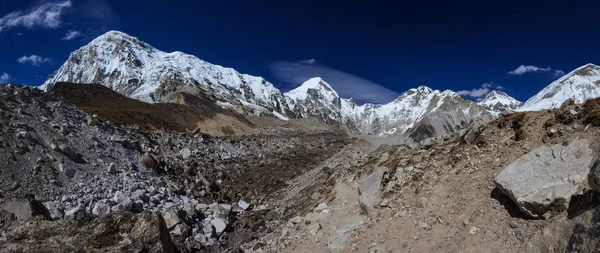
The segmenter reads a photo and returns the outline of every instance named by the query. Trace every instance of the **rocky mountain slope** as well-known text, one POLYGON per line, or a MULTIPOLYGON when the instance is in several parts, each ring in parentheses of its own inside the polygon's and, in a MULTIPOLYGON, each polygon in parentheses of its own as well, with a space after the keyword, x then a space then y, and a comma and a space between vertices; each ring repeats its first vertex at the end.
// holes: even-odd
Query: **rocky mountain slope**
POLYGON ((584 103, 587 99, 600 97, 600 67, 593 64, 586 64, 561 77, 546 87, 523 104, 524 105, 517 110, 522 111, 534 111, 557 108, 561 106, 565 101, 572 100, 578 104, 584 103))
POLYGON ((203 61, 196 57, 179 52, 166 53, 122 32, 111 31, 95 39, 87 45, 73 52, 68 59, 40 88, 48 91, 58 82, 85 83, 96 83, 104 85, 128 97, 147 102, 169 102, 190 103, 185 100, 177 99, 183 97, 199 97, 210 101, 224 108, 230 108, 247 115, 272 115, 283 119, 309 117, 315 117, 358 133, 372 135, 406 134, 410 136, 428 137, 435 135, 451 133, 463 127, 470 121, 491 118, 490 114, 483 108, 471 101, 465 100, 451 91, 434 91, 424 86, 409 90, 393 102, 384 105, 370 104, 358 105, 351 99, 342 98, 321 78, 310 79, 299 87, 284 94, 262 78, 238 73, 234 70, 203 61), (416 135, 411 132, 421 133, 416 135))
MULTIPOLYGON (((327 183, 336 172, 328 169, 297 188, 299 193, 283 202, 279 201, 288 195, 289 181, 317 167, 335 168, 344 171, 361 164, 367 154, 351 147, 369 146, 364 141, 350 137, 337 129, 319 126, 313 122, 288 122, 277 124, 263 124, 255 121, 256 133, 248 136, 213 137, 197 132, 175 132, 116 124, 95 115, 89 114, 58 96, 72 93, 63 83, 50 93, 12 85, 0 85, 0 241, 0 252, 65 252, 98 249, 109 252, 134 250, 152 252, 221 252, 238 248, 243 243, 258 237, 279 225, 285 219, 300 212, 303 206, 312 206, 326 198, 330 188, 327 183)), ((123 102, 118 97, 108 96, 94 103, 104 103, 123 102)), ((94 87, 82 85, 75 88, 95 91, 94 87)))
POLYGON ((505 93, 501 91, 494 90, 487 95, 480 101, 476 103, 482 106, 495 115, 497 115, 504 111, 509 110, 513 111, 517 109, 523 105, 523 103, 517 100, 505 93))

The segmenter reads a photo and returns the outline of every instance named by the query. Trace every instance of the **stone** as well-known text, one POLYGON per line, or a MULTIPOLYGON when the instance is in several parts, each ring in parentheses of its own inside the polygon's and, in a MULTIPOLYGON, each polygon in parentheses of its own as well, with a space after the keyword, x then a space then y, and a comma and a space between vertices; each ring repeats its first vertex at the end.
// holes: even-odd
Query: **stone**
POLYGON ((198 242, 203 245, 205 245, 207 242, 207 236, 203 234, 200 233, 195 236, 194 235, 194 240, 198 242))
POLYGON ((339 250, 343 249, 346 242, 350 239, 352 232, 361 226, 362 222, 362 217, 358 216, 352 216, 348 218, 348 219, 345 225, 335 230, 328 244, 328 248, 331 250, 339 250))
POLYGON ((520 227, 519 223, 512 221, 514 222, 510 222, 509 226, 512 228, 518 228, 520 227))
POLYGON ((321 228, 321 227, 320 223, 316 222, 312 222, 307 228, 309 234, 314 235, 312 236, 316 235, 321 228))
POLYGON ((146 154, 140 158, 139 163, 146 168, 151 169, 157 168, 158 165, 156 160, 151 156, 146 154))
POLYGON ((174 210, 169 210, 165 212, 162 215, 166 225, 169 230, 173 229, 177 224, 181 223, 181 220, 177 214, 174 210))
POLYGON ((499 190, 508 196, 518 206, 521 211, 534 218, 549 218, 568 209, 571 197, 579 191, 590 171, 590 164, 592 160, 592 152, 586 139, 573 140, 567 147, 559 144, 538 148, 522 156, 505 168, 495 179, 495 183, 499 190))
POLYGON ((181 150, 180 153, 181 154, 183 159, 188 159, 191 155, 191 150, 189 148, 185 148, 181 150))
POLYGON ((117 172, 116 165, 114 163, 110 163, 109 167, 108 168, 108 173, 112 174, 116 174, 117 172))
POLYGON ((389 201, 390 203, 389 199, 385 199, 379 203, 379 206, 382 207, 388 207, 389 205, 389 201))
POLYGON ((316 208, 315 207, 314 212, 319 212, 328 208, 328 205, 325 203, 321 203, 319 204, 318 204, 316 208))
POLYGON ((238 205, 242 210, 246 210, 248 209, 250 205, 246 202, 242 200, 240 200, 238 201, 238 205))
POLYGON ((70 179, 74 177, 76 172, 76 170, 72 168, 65 168, 63 171, 64 175, 68 178, 70 179))
POLYGON ((298 224, 302 222, 303 220, 303 218, 299 216, 296 216, 292 218, 288 221, 294 224, 298 224))
POLYGON ((62 212, 54 202, 44 202, 43 205, 45 206, 49 213, 51 219, 59 219, 63 218, 63 214, 62 212))
POLYGON ((101 215, 105 214, 110 213, 111 208, 110 205, 101 202, 97 202, 96 204, 95 202, 93 209, 92 208, 92 213, 96 215, 101 215))
POLYGON ((62 144, 58 147, 61 152, 71 160, 76 161, 80 160, 81 158, 81 156, 76 150, 65 144, 62 144))
POLYGON ((33 217, 37 216, 41 216, 45 219, 52 219, 48 209, 45 206, 45 205, 36 200, 30 199, 12 199, 3 204, 1 207, 4 211, 14 214, 18 220, 26 220, 33 217))
POLYGON ((171 235, 176 236, 182 237, 184 238, 188 236, 189 232, 189 226, 183 222, 178 224, 170 231, 171 235))
POLYGON ((466 143, 471 144, 474 142, 479 135, 483 126, 484 125, 480 122, 476 122, 476 123, 471 124, 467 129, 465 134, 463 138, 466 143))
POLYGON ((223 219, 217 218, 212 220, 211 220, 210 224, 214 227, 216 233, 219 234, 220 234, 226 229, 227 225, 223 219))
POLYGON ((381 181, 384 174, 388 169, 381 167, 360 182, 359 187, 359 203, 360 207, 364 213, 370 216, 374 205, 379 203, 381 199, 381 190, 380 192, 381 185, 381 181))
POLYGON ((84 218, 85 214, 85 210, 80 206, 77 206, 65 212, 64 218, 66 219, 73 220, 81 220, 84 218))

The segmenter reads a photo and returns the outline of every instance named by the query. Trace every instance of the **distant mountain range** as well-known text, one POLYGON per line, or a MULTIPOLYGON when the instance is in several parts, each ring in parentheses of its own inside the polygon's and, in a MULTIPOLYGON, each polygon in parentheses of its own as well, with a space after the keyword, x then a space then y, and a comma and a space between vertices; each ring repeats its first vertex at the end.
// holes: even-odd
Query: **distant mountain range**
POLYGON ((524 104, 500 91, 493 91, 477 103, 463 98, 451 90, 439 91, 423 86, 406 91, 395 100, 387 104, 368 104, 358 105, 350 98, 342 98, 326 81, 319 77, 311 78, 295 89, 284 93, 263 78, 240 73, 235 70, 206 62, 194 56, 178 52, 167 53, 122 32, 110 31, 70 54, 69 59, 39 88, 49 91, 56 82, 95 83, 104 85, 126 96, 149 103, 170 102, 193 104, 194 99, 181 98, 197 97, 247 115, 274 116, 284 120, 296 118, 317 117, 331 124, 338 125, 356 133, 371 135, 405 135, 417 140, 439 135, 447 135, 463 128, 473 121, 491 119, 506 110, 537 110, 557 107, 570 98, 579 103, 590 97, 599 97, 600 67, 588 64, 560 78, 524 104))

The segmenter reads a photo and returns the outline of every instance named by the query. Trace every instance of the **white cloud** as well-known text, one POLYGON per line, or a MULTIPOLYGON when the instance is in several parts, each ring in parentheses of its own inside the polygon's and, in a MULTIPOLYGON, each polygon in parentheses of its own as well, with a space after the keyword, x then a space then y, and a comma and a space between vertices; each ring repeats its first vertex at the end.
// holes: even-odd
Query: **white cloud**
POLYGON ((81 32, 73 30, 69 30, 66 35, 61 39, 64 40, 72 40, 79 37, 83 36, 83 34, 81 32))
POLYGON ((11 79, 10 75, 4 72, 0 74, 0 83, 6 83, 11 79))
POLYGON ((47 28, 57 28, 61 26, 62 22, 61 18, 65 9, 69 8, 72 4, 70 0, 57 2, 46 2, 26 12, 20 11, 11 12, 0 19, 0 31, 18 27, 24 27, 30 29, 38 27, 47 28))
MULTIPOLYGON (((489 82, 491 83, 483 83, 480 88, 476 88, 469 90, 462 90, 455 92, 459 95, 462 96, 466 96, 477 99, 480 99, 489 93, 494 86, 494 84, 494 83, 489 82)), ((502 86, 495 86, 496 87, 494 88, 499 90, 505 88, 502 86)))
POLYGON ((307 64, 313 64, 317 61, 313 58, 311 59, 309 59, 301 60, 300 63, 307 64))
POLYGON ((381 85, 373 82, 364 78, 335 69, 317 64, 315 59, 309 59, 296 62, 277 62, 268 66, 274 76, 285 84, 289 88, 294 88, 313 77, 321 77, 331 85, 338 93, 342 98, 353 98, 359 103, 384 103, 392 101, 397 98, 400 94, 381 85))
POLYGON ((35 66, 39 66, 41 64, 46 63, 51 61, 51 59, 38 56, 39 55, 32 55, 30 56, 23 56, 17 59, 17 62, 23 64, 27 63, 31 64, 35 66))
POLYGON ((565 72, 561 70, 555 70, 554 72, 554 76, 559 77, 565 75, 565 72))
MULTIPOLYGON (((553 69, 549 67, 544 68, 531 65, 520 65, 519 67, 514 70, 510 71, 509 74, 514 75, 522 75, 526 73, 535 72, 548 72, 553 71, 553 69)), ((554 70, 554 75, 564 75, 564 72, 561 70, 554 70)))

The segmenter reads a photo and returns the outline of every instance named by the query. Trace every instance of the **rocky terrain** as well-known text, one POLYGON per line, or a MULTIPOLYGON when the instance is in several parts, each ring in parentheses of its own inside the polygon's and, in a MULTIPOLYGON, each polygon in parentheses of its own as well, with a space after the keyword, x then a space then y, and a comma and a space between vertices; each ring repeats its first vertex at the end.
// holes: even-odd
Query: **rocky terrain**
POLYGON ((166 53, 122 32, 110 31, 72 53, 66 63, 39 89, 14 85, 0 85, 0 252, 599 252, 600 190, 600 110, 599 67, 589 63, 563 76, 523 104, 501 91, 493 91, 477 103, 462 98, 451 90, 439 91, 423 86, 408 90, 390 104, 358 104, 341 96, 322 78, 313 78, 285 94, 265 80, 206 62, 180 52, 166 53))
MULTIPOLYGON (((0 141, 1 171, 0 225, 3 231, 0 237, 0 247, 3 252, 66 252, 99 249, 106 251, 120 251, 141 250, 157 252, 170 251, 220 251, 238 248, 240 244, 268 231, 270 223, 289 217, 327 197, 331 187, 328 183, 333 173, 322 172, 298 188, 298 193, 284 202, 278 201, 286 196, 290 180, 304 174, 336 154, 355 145, 368 146, 365 142, 346 135, 341 131, 310 122, 290 122, 266 125, 265 119, 255 120, 255 135, 213 137, 194 131, 173 132, 149 129, 140 125, 116 125, 96 115, 86 113, 58 95, 68 95, 66 90, 50 94, 38 90, 3 84, 0 88, 0 112, 2 133, 0 141)), ((353 152, 329 162, 328 167, 350 169, 358 166, 365 153, 353 152)))

